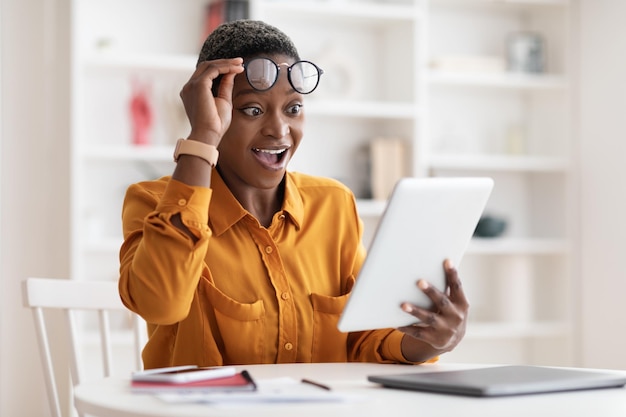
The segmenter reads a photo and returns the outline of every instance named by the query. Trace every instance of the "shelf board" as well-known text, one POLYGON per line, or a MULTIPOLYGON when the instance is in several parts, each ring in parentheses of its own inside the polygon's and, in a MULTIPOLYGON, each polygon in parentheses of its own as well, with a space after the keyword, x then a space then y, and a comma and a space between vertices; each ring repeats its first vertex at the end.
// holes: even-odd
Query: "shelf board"
POLYGON ((320 1, 302 0, 297 1, 289 0, 266 1, 262 7, 264 15, 296 15, 305 16, 309 19, 314 18, 339 18, 343 20, 349 19, 354 20, 362 20, 371 23, 381 23, 408 22, 412 21, 421 15, 416 7, 409 4, 382 4, 379 2, 359 2, 358 7, 354 7, 355 3, 348 1, 327 1, 320 7, 320 1))
POLYGON ((547 238, 473 238, 470 243, 467 250, 467 254, 486 255, 499 255, 518 254, 541 255, 554 255, 565 254, 569 252, 569 245, 567 239, 547 238))
POLYGON ((195 68, 197 59, 196 55, 157 54, 153 55, 129 54, 106 52, 101 54, 93 55, 85 59, 84 64, 85 68, 91 70, 133 70, 156 71, 170 71, 191 74, 195 68))
POLYGON ((92 160, 115 160, 138 161, 165 162, 173 162, 173 156, 174 144, 170 145, 158 145, 138 146, 130 145, 93 145, 85 147, 82 154, 85 158, 92 160))
POLYGON ((317 115, 341 117, 369 118, 380 119, 402 119, 411 120, 415 118, 417 114, 417 106, 411 103, 379 101, 333 100, 312 98, 309 100, 305 101, 305 108, 308 115, 317 115))
POLYGON ((511 339, 551 337, 565 337, 571 334, 571 327, 566 322, 560 321, 532 321, 527 323, 495 322, 491 323, 483 322, 470 322, 467 327, 465 339, 511 339))
POLYGON ((507 4, 516 5, 544 6, 566 6, 570 5, 571 0, 479 0, 482 1, 487 1, 507 4))
POLYGON ((483 73, 440 71, 431 70, 428 74, 427 80, 433 85, 448 86, 459 86, 480 87, 503 88, 514 89, 561 90, 567 88, 568 84, 566 77, 562 75, 546 74, 527 74, 503 72, 483 73))
POLYGON ((428 166, 432 169, 453 170, 459 169, 464 170, 516 171, 541 172, 566 172, 570 166, 568 159, 563 157, 520 155, 454 155, 450 154, 446 155, 431 155, 428 166))
POLYGON ((536 7, 547 6, 554 6, 565 7, 571 5, 571 0, 431 0, 432 5, 446 4, 451 5, 459 5, 466 6, 477 5, 500 6, 536 7))

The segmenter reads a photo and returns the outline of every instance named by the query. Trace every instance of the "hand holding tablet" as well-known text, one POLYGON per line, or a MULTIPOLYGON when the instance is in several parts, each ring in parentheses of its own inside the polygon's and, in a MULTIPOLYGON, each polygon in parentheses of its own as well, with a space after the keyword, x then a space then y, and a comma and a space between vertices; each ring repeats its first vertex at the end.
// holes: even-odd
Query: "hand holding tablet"
POLYGON ((412 325, 420 320, 399 308, 406 302, 425 309, 432 308, 432 301, 415 283, 421 278, 442 293, 446 288, 446 277, 443 266, 444 260, 449 259, 453 266, 458 266, 467 247, 493 187, 493 180, 489 178, 404 178, 398 182, 390 198, 354 287, 338 324, 338 329, 345 332, 387 328, 395 328, 412 325))

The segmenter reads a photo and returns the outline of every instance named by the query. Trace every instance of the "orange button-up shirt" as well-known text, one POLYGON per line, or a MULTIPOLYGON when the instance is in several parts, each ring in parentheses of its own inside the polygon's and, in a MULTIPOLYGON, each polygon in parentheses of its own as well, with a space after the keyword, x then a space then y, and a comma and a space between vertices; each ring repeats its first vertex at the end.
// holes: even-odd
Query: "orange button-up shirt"
POLYGON ((365 250, 361 242, 362 228, 353 194, 344 186, 333 180, 294 173, 287 173, 285 197, 281 212, 276 213, 269 228, 264 227, 240 205, 214 169, 211 188, 192 187, 166 177, 129 186, 123 208, 123 230, 125 240, 120 251, 120 295, 125 305, 148 322, 149 338, 143 352, 145 368, 190 364, 203 366, 262 363, 361 361, 378 362, 406 362, 401 352, 402 333, 391 329, 349 333, 338 332, 337 322, 365 256, 365 250), (171 224, 170 218, 178 212, 184 224, 200 239, 196 242, 171 224))

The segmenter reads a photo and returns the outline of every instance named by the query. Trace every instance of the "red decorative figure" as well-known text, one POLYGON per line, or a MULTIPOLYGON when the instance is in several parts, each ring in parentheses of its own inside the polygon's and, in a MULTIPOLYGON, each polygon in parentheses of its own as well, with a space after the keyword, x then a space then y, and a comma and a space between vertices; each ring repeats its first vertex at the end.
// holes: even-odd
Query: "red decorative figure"
POLYGON ((129 107, 131 119, 132 131, 132 142, 137 145, 144 145, 150 143, 150 131, 152 123, 152 111, 148 96, 149 90, 147 87, 134 80, 132 85, 133 89, 129 107))

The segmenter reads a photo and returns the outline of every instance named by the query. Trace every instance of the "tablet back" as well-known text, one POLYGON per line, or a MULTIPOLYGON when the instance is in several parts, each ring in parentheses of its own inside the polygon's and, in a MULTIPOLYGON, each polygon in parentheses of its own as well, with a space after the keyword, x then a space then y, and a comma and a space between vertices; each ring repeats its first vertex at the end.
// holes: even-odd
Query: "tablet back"
POLYGON ((493 187, 493 180, 489 178, 438 178, 404 178, 397 183, 375 233, 365 261, 338 324, 339 330, 347 332, 409 325, 417 321, 415 317, 401 310, 400 304, 406 301, 429 308, 431 302, 416 285, 418 279, 423 278, 441 290, 446 289, 443 262, 447 257, 457 268, 469 243, 493 187))

